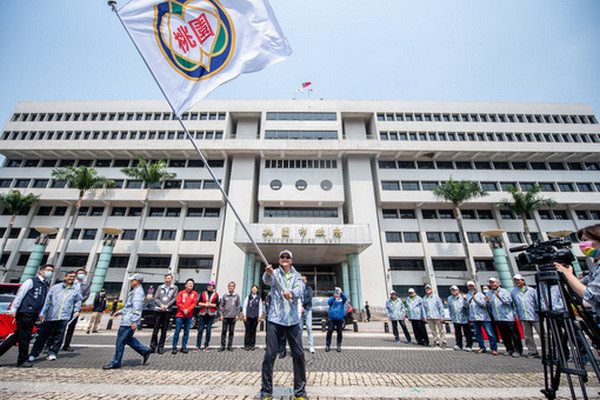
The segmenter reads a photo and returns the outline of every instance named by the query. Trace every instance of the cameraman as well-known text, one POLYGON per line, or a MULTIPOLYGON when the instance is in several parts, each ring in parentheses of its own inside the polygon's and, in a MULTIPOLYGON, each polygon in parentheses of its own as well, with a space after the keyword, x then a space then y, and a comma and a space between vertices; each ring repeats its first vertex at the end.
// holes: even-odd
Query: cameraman
POLYGON ((594 259, 595 264, 589 275, 584 278, 580 281, 574 274, 572 266, 564 266, 555 262, 557 270, 564 273, 568 283, 575 292, 594 307, 596 316, 596 322, 598 325, 600 313, 600 224, 599 224, 580 229, 577 233, 577 236, 580 241, 580 248, 583 254, 594 259))

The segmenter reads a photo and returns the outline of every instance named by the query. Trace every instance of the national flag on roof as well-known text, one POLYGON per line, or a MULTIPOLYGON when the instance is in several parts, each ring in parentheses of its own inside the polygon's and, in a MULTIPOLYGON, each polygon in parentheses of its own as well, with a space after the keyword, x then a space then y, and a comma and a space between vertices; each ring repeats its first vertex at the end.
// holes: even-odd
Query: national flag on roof
POLYGON ((305 88, 311 85, 313 83, 311 82, 303 82, 302 84, 302 88, 305 88))
POLYGON ((222 84, 242 74, 261 70, 288 57, 292 51, 278 23, 268 0, 132 0, 118 11, 125 26, 177 115, 181 114, 222 84))

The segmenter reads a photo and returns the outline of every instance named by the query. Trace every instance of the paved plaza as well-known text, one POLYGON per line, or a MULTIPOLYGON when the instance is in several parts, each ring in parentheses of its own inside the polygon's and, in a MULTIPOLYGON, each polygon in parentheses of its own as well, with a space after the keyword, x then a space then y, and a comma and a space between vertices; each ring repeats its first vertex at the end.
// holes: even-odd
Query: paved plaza
MULTIPOLYGON (((325 333, 315 331, 316 355, 306 353, 308 376, 308 394, 314 399, 525 399, 543 398, 539 391, 543 384, 542 366, 539 360, 453 351, 453 334, 447 334, 448 345, 445 349, 429 348, 394 342, 392 335, 383 332, 383 323, 360 324, 359 333, 345 331, 343 352, 324 353, 325 333)), ((76 333, 73 353, 60 353, 57 361, 48 361, 40 357, 32 369, 15 369, 16 349, 12 350, 0 359, 0 399, 167 399, 172 400, 195 399, 251 399, 257 397, 260 387, 260 372, 264 346, 254 351, 244 351, 241 347, 243 336, 242 324, 238 324, 233 352, 217 352, 220 335, 220 325, 215 325, 210 352, 152 355, 147 365, 142 365, 141 357, 128 348, 125 353, 122 370, 105 371, 100 368, 109 362, 113 355, 116 330, 87 335, 81 331, 76 333)), ((276 398, 289 396, 293 380, 290 356, 275 363, 276 398)), ((135 335, 144 343, 149 343, 151 332, 145 329, 135 335)), ((192 331, 188 347, 192 350, 195 345, 196 331, 192 331)), ((257 342, 264 345, 264 332, 259 332, 257 342)), ((593 378, 589 385, 594 388, 600 386, 593 378)), ((561 398, 571 398, 564 390, 561 398)), ((166 346, 170 351, 170 336, 166 346)), ((598 390, 591 390, 596 397, 598 390)))

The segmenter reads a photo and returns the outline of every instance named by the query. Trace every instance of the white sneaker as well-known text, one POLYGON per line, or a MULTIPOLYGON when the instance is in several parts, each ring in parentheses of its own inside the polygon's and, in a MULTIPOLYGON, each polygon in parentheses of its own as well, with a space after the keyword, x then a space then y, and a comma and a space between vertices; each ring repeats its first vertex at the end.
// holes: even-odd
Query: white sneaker
POLYGON ((468 352, 472 352, 472 348, 468 347, 467 346, 464 350, 468 352))
POLYGON ((57 358, 55 354, 50 354, 47 356, 47 360, 52 361, 56 360, 57 358))
POLYGON ((454 351, 459 351, 462 349, 458 346, 456 344, 453 348, 454 351))
POLYGON ((315 353, 315 350, 313 346, 310 346, 309 351, 312 355, 313 354, 315 353))
POLYGON ((33 356, 29 356, 28 361, 31 362, 35 361, 35 357, 33 356))

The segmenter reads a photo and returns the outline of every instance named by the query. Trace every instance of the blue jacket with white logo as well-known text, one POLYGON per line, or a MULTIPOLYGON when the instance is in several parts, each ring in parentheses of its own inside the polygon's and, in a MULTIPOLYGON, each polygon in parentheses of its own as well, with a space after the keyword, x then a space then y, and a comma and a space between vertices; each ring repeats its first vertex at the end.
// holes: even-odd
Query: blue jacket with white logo
POLYGON ((300 320, 299 304, 303 298, 305 285, 299 273, 298 273, 292 265, 288 274, 285 273, 282 268, 275 269, 272 276, 268 276, 265 272, 262 277, 264 283, 271 287, 271 303, 269 308, 268 321, 279 325, 288 326, 292 326, 298 324, 300 320), (285 291, 289 291, 293 296, 292 300, 286 300, 283 296, 282 288, 285 291), (279 286, 275 284, 275 279, 279 284, 279 286))
POLYGON ((468 313, 469 313, 467 300, 465 300, 460 294, 455 297, 451 295, 447 298, 447 302, 449 309, 450 315, 453 323, 464 324, 468 323, 468 313))
POLYGON ((513 301, 513 307, 516 314, 520 320, 527 321, 538 321, 538 316, 537 312, 538 308, 538 298, 536 289, 532 288, 528 286, 524 286, 523 289, 516 287, 512 289, 511 293, 513 301))
POLYGON ((469 311, 469 321, 485 322, 489 322, 491 319, 487 308, 487 304, 485 300, 485 295, 480 292, 474 292, 470 291, 467 295, 467 300, 469 311))
POLYGON ((125 306, 121 311, 122 318, 120 326, 124 326, 139 325, 141 321, 142 311, 145 296, 144 291, 141 285, 131 290, 127 298, 125 306))
POLYGON ((514 314, 512 306, 513 301, 510 293, 506 289, 502 288, 498 288, 497 290, 490 290, 486 295, 488 299, 488 309, 493 317, 495 321, 507 321, 511 322, 514 321, 514 314), (496 291, 499 294, 496 297, 496 291))
POLYGON ((420 320, 426 318, 425 311, 423 305, 423 301, 421 297, 417 295, 413 297, 408 297, 406 301, 407 313, 407 317, 411 320, 420 320))
POLYGON ((423 296, 423 305, 425 313, 427 319, 442 319, 444 316, 444 308, 440 297, 432 293, 431 296, 427 295, 423 296))
POLYGON ((82 301, 82 296, 79 287, 74 285, 66 286, 64 282, 55 284, 51 287, 46 297, 44 305, 40 314, 44 316, 46 321, 70 320, 73 313, 81 311, 82 301))
POLYGON ((404 305, 403 301, 398 298, 395 300, 387 299, 386 304, 387 315, 390 319, 395 321, 399 320, 403 320, 406 314, 406 309, 404 305))

